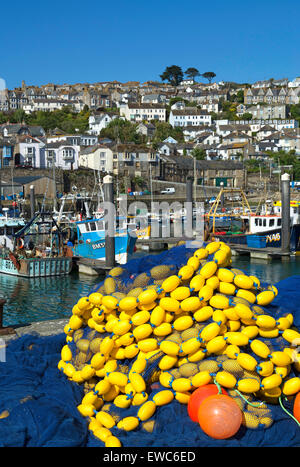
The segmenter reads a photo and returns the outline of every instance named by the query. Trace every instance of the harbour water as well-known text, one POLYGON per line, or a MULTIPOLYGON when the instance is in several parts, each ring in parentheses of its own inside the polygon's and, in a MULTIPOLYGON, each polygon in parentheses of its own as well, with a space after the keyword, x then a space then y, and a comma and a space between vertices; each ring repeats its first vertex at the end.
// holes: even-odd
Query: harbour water
MULTIPOLYGON (((8 326, 23 325, 39 321, 66 318, 70 316, 72 308, 79 298, 89 293, 90 289, 102 280, 100 277, 91 277, 73 271, 70 275, 62 277, 53 277, 33 279, 20 278, 3 274, 0 274, 0 298, 6 299, 6 303, 4 308, 3 325, 8 326)), ((266 282, 275 283, 287 277, 294 275, 300 275, 300 257, 292 257, 290 261, 283 262, 279 260, 273 260, 269 262, 260 260, 250 260, 248 256, 233 257, 232 266, 254 275, 266 282)), ((133 257, 139 256, 146 253, 140 253, 133 254, 133 257)))

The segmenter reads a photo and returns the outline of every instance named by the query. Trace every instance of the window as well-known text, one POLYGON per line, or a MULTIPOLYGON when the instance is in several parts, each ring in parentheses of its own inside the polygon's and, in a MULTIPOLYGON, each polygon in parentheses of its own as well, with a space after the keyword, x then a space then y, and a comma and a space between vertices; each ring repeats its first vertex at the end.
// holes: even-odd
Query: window
POLYGON ((63 157, 68 158, 72 158, 73 156, 73 151, 70 147, 70 149, 65 149, 61 152, 63 152, 63 157))
POLYGON ((277 225, 280 226, 281 226, 281 219, 278 219, 277 221, 277 225))
POLYGON ((270 227, 273 227, 275 223, 274 219, 270 219, 269 224, 270 227))

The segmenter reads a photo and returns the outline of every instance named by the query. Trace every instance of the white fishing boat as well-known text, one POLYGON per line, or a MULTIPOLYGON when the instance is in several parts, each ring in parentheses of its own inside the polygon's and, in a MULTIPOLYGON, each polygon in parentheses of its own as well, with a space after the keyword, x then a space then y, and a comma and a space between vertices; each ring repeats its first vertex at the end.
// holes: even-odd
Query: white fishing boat
MULTIPOLYGON (((65 275, 70 273, 72 268, 72 258, 68 249, 64 247, 62 233, 55 221, 48 213, 38 213, 26 224, 22 226, 18 226, 14 225, 14 231, 10 231, 11 235, 3 235, 2 240, 5 244, 0 249, 0 273, 30 278, 65 275)), ((4 232, 8 233, 9 224, 5 223, 4 232)))
MULTIPOLYGON (((222 190, 221 190, 214 204, 206 216, 207 220, 211 221, 210 236, 217 240, 236 245, 244 245, 255 248, 264 248, 268 247, 275 248, 281 248, 282 223, 281 210, 281 201, 273 202, 269 201, 256 208, 255 213, 251 209, 247 200, 243 192, 241 190, 243 202, 244 201, 241 212, 232 212, 228 215, 231 225, 235 222, 238 226, 234 231, 223 222, 218 225, 217 221, 221 219, 222 213, 217 212, 222 190)), ((295 252, 300 251, 300 203, 295 201, 290 201, 290 251, 295 252)))

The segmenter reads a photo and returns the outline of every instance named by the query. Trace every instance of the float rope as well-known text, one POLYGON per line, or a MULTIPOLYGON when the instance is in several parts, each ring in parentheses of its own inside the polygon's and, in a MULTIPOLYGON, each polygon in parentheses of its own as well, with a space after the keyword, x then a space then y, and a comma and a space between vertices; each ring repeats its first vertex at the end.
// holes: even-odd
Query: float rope
POLYGON ((213 381, 216 386, 217 386, 218 390, 218 394, 222 394, 222 386, 217 382, 215 378, 213 378, 213 381))
MULTIPOLYGON (((279 402, 281 407, 283 411, 293 419, 298 425, 300 428, 300 424, 298 420, 284 407, 282 400, 282 396, 280 394, 279 398, 279 402)), ((286 396, 285 399, 286 400, 287 400, 286 396)))
MULTIPOLYGON (((252 403, 245 398, 237 389, 234 389, 234 390, 247 404, 252 406, 254 407, 258 407, 262 405, 263 403, 264 402, 252 403)), ((213 382, 218 388, 218 394, 221 394, 222 392, 222 386, 217 382, 215 378, 214 378, 213 382)))
POLYGON ((233 390, 249 405, 254 407, 258 407, 262 405, 263 404, 262 400, 261 402, 253 403, 246 399, 241 393, 241 392, 236 389, 233 390))

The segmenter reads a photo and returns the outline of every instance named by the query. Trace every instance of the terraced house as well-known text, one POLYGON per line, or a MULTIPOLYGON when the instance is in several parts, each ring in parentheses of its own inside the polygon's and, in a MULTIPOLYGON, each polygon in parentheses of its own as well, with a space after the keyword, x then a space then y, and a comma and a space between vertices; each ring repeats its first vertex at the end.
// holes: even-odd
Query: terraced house
POLYGON ((196 107, 187 107, 180 109, 171 109, 169 118, 169 122, 172 127, 176 127, 180 126, 181 127, 192 126, 207 125, 211 125, 212 119, 211 115, 205 110, 201 110, 196 107))
POLYGON ((244 90, 244 104, 251 105, 260 103, 273 104, 298 104, 300 101, 300 88, 273 87, 265 88, 255 88, 251 87, 244 90))
POLYGON ((132 122, 137 122, 157 120, 162 122, 166 122, 166 109, 164 105, 160 104, 136 103, 127 103, 120 105, 120 115, 125 117, 128 120, 132 122))
POLYGON ((82 167, 88 168, 106 173, 113 173, 114 175, 135 177, 137 176, 144 177, 149 179, 150 171, 153 178, 157 176, 159 172, 159 162, 158 153, 151 148, 146 146, 129 143, 127 144, 99 144, 92 147, 81 149, 79 160, 79 165, 82 167))

